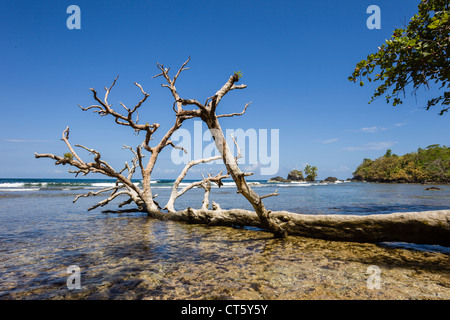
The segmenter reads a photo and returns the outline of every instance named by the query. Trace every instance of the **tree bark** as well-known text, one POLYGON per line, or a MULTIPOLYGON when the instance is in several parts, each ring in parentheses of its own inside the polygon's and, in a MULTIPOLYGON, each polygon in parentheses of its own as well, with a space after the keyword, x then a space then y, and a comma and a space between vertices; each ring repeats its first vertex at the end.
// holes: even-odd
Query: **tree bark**
MULTIPOLYGON (((384 214, 362 215, 318 215, 300 214, 283 211, 275 211, 271 213, 271 218, 281 225, 288 235, 299 236, 337 241, 366 242, 376 243, 381 242, 406 242, 420 244, 450 246, 450 210, 440 210, 438 211, 411 212, 384 214)), ((255 212, 241 209, 220 210, 206 210, 202 209, 196 210, 189 208, 185 210, 169 213, 165 215, 167 219, 197 224, 204 224, 212 226, 252 227, 265 228, 258 216, 255 212)))

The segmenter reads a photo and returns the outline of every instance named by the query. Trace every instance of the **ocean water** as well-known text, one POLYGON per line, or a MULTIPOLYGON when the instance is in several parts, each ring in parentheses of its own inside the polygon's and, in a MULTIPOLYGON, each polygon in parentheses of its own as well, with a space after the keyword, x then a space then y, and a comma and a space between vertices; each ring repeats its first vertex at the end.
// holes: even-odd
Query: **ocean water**
MULTIPOLYGON (((109 205, 87 212, 88 208, 104 198, 99 197, 80 198, 74 205, 73 200, 77 194, 84 193, 115 185, 113 181, 100 179, 0 179, 0 299, 255 299, 412 299, 450 299, 450 248, 397 243, 365 244, 326 241, 296 237, 288 240, 273 239, 270 234, 261 231, 193 225, 166 221, 156 221, 141 213, 101 213, 106 209, 117 209, 116 205, 126 199, 118 199, 109 205), (384 290, 367 290, 366 271, 369 265, 379 265, 383 273, 384 290), (81 290, 71 290, 67 288, 68 268, 71 264, 81 268, 81 290), (412 287, 410 279, 415 281, 412 287)), ((425 184, 383 184, 343 182, 333 184, 313 183, 268 183, 264 181, 249 181, 260 195, 278 190, 280 196, 264 199, 268 209, 313 214, 350 214, 363 215, 383 213, 450 209, 450 185, 437 186, 443 191, 428 191, 425 184)), ((233 181, 226 181, 221 188, 213 187, 210 200, 217 202, 224 208, 251 208, 245 199, 237 193, 233 181)), ((176 201, 175 208, 201 207, 203 189, 192 189, 176 201)), ((152 186, 160 204, 164 205, 170 194, 173 180, 154 180, 152 186)))
MULTIPOLYGON (((384 184, 347 182, 340 181, 336 183, 304 182, 280 183, 270 183, 264 180, 248 180, 251 187, 261 195, 271 193, 278 189, 279 196, 265 199, 264 202, 269 209, 311 214, 356 214, 360 215, 382 213, 450 209, 450 186, 446 185, 436 186, 443 190, 433 191, 425 190, 428 185, 414 184, 384 184)), ((7 206, 9 201, 15 203, 24 201, 44 203, 58 197, 75 198, 76 195, 115 186, 114 180, 100 179, 0 179, 0 210, 2 210, 2 203, 7 206)), ((233 181, 224 180, 224 185, 220 189, 213 183, 210 200, 217 202, 225 209, 236 208, 252 209, 247 201, 236 193, 236 187, 233 181)), ((152 193, 159 196, 155 199, 161 204, 165 204, 170 196, 174 180, 151 180, 152 193)), ((203 189, 192 189, 176 201, 176 208, 182 209, 188 206, 200 208, 203 197, 203 189)), ((98 197, 80 198, 76 204, 76 208, 82 211, 103 198, 100 194, 98 197)), ((121 198, 102 209, 115 209, 121 198)), ((182 188, 196 180, 185 180, 178 186, 182 188)), ((136 185, 142 187, 142 180, 133 180, 136 185)), ((72 201, 65 200, 69 206, 72 201)))

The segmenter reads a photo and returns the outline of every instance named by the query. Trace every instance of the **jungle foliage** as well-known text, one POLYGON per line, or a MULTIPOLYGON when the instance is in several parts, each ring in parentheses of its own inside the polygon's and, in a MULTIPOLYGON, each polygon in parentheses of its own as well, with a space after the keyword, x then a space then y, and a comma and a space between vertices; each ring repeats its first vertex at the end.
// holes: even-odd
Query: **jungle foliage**
POLYGON ((363 181, 374 182, 412 182, 422 183, 427 182, 446 183, 450 183, 450 148, 445 146, 435 145, 430 145, 424 149, 420 148, 415 152, 410 153, 400 156, 393 154, 389 149, 384 156, 374 160, 368 159, 364 159, 362 163, 353 174, 354 179, 363 181))

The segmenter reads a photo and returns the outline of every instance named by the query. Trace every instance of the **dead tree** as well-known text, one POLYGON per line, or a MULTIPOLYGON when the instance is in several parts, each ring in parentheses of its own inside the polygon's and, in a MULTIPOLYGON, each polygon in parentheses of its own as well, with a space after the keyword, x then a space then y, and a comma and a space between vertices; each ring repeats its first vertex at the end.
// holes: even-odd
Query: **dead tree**
POLYGON ((136 82, 135 84, 143 96, 137 104, 130 108, 120 103, 126 113, 117 112, 108 101, 108 97, 118 78, 106 89, 104 99, 99 98, 96 89, 90 88, 96 103, 88 107, 79 107, 84 111, 91 110, 101 116, 111 116, 118 125, 130 127, 137 134, 144 133, 144 138, 141 144, 135 148, 123 146, 134 154, 130 165, 126 162, 122 170, 116 170, 103 159, 98 151, 81 145, 74 145, 93 155, 93 159, 89 162, 82 159, 69 142, 69 127, 64 130, 62 138, 70 152, 63 156, 51 154, 35 154, 36 158, 52 158, 56 165, 70 165, 78 170, 68 170, 76 175, 81 174, 98 173, 116 179, 115 186, 82 195, 77 195, 74 202, 81 197, 95 196, 109 192, 109 196, 89 209, 106 205, 119 196, 126 196, 125 200, 118 207, 135 202, 138 211, 146 212, 150 217, 213 225, 242 226, 255 226, 268 230, 278 237, 284 237, 291 234, 335 240, 362 241, 376 242, 385 241, 407 241, 420 243, 449 244, 450 234, 450 209, 429 213, 414 213, 356 217, 352 215, 303 215, 286 212, 272 212, 265 207, 262 199, 278 195, 277 191, 260 196, 247 184, 246 177, 251 176, 252 172, 243 172, 238 165, 240 151, 237 145, 238 152, 236 156, 231 152, 219 123, 220 118, 244 115, 250 103, 246 103, 242 112, 223 114, 217 114, 220 102, 230 91, 244 89, 247 85, 239 84, 240 74, 234 73, 216 93, 209 97, 202 103, 195 99, 182 99, 175 86, 176 82, 181 73, 187 69, 188 59, 178 70, 173 78, 169 74, 170 69, 158 64, 159 73, 154 78, 162 77, 166 80, 161 86, 169 89, 173 98, 173 108, 175 120, 172 126, 157 143, 152 144, 155 131, 161 126, 157 123, 139 124, 139 110, 150 95, 136 82), (162 210, 156 201, 150 186, 151 176, 159 155, 164 148, 168 146, 181 149, 170 140, 173 133, 182 126, 183 121, 199 117, 207 125, 221 156, 195 160, 188 163, 176 180, 169 200, 162 210), (255 211, 239 209, 224 210, 216 203, 212 201, 212 210, 208 209, 211 181, 221 186, 223 178, 231 177, 236 184, 237 192, 248 200, 255 211), (208 176, 180 190, 178 186, 192 166, 219 159, 223 160, 227 172, 208 176), (175 200, 193 187, 202 187, 205 191, 201 209, 189 208, 177 211, 174 206, 175 200), (132 176, 138 169, 142 176, 142 190, 132 182, 132 176), (148 159, 145 164, 143 152, 147 152, 148 159))

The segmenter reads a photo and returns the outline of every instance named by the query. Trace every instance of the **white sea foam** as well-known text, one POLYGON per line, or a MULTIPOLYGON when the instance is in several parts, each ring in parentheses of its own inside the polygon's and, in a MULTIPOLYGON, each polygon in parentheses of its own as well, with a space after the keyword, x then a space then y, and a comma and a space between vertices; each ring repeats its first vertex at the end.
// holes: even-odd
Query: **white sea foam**
POLYGON ((235 182, 223 182, 223 186, 227 187, 232 186, 232 187, 236 186, 235 182))
POLYGON ((25 183, 25 185, 30 186, 39 186, 44 187, 48 186, 48 183, 46 182, 33 182, 31 183, 25 183))
MULTIPOLYGON (((113 187, 117 184, 114 182, 102 182, 100 183, 93 183, 89 186, 92 187, 99 187, 104 188, 113 187)), ((134 182, 133 184, 137 186, 141 183, 139 182, 134 182)))
POLYGON ((92 185, 90 186, 95 187, 105 187, 103 188, 110 187, 114 187, 115 185, 116 184, 112 182, 110 183, 105 183, 101 182, 103 183, 92 183, 92 185))
POLYGON ((0 183, 0 188, 17 188, 22 187, 26 184, 24 183, 0 183))
POLYGON ((0 192, 17 192, 34 191, 39 191, 39 189, 31 188, 9 188, 5 189, 0 189, 0 192))
POLYGON ((291 184, 293 183, 287 183, 277 184, 274 186, 287 187, 305 187, 313 185, 317 185, 316 184, 304 182, 305 183, 297 183, 291 184))

